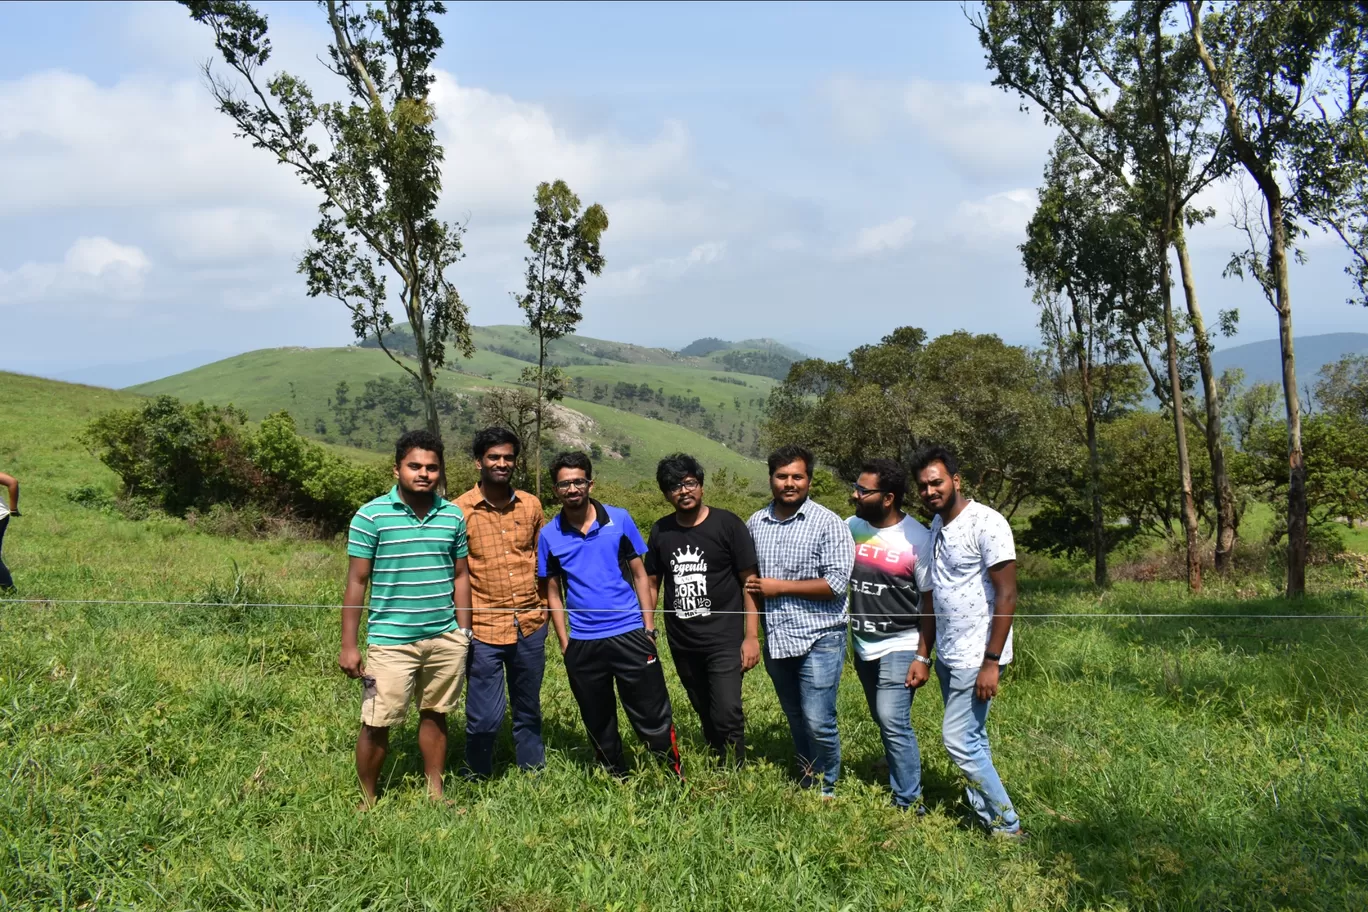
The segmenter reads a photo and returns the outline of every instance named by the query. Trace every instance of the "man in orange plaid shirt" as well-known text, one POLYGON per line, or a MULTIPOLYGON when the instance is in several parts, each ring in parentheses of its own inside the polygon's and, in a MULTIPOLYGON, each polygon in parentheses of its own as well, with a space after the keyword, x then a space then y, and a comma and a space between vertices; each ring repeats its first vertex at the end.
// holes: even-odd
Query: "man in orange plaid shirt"
POLYGON ((473 641, 468 662, 466 765, 470 774, 486 778, 492 774, 494 746, 509 701, 512 705, 512 726, 516 764, 526 771, 545 765, 540 694, 544 674, 547 614, 538 595, 536 572, 538 535, 545 521, 540 501, 530 493, 513 489, 512 476, 522 446, 518 436, 503 427, 490 427, 475 434, 472 449, 481 480, 455 501, 466 517, 473 607, 473 641))

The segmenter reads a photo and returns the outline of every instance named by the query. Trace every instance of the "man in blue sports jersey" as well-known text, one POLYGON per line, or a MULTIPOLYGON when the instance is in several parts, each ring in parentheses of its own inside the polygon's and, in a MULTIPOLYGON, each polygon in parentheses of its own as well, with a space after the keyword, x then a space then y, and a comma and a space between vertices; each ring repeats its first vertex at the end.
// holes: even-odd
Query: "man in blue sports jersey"
POLYGON ((584 453, 571 452, 558 455, 550 468, 551 482, 563 510, 540 531, 537 575, 546 592, 553 627, 563 653, 568 679, 599 761, 619 777, 627 772, 618 724, 614 682, 631 725, 650 750, 666 762, 676 775, 682 775, 669 695, 656 649, 654 609, 642 556, 648 550, 627 510, 602 504, 593 498, 592 463, 584 453))

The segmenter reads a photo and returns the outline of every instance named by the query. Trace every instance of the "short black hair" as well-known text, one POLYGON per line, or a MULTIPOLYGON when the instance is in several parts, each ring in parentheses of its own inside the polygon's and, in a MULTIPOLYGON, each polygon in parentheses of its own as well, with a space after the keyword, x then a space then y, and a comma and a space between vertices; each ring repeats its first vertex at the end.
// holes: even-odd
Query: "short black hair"
POLYGON ((660 490, 667 494, 687 477, 694 477, 701 485, 704 481, 704 470, 700 463, 691 455, 683 453, 675 453, 660 460, 657 467, 656 478, 660 490))
POLYGON ((444 461, 444 444, 440 437, 427 429, 418 429, 405 432, 397 441, 395 447, 395 464, 400 465, 411 450, 418 449, 434 452, 438 455, 440 461, 444 461))
POLYGON ((586 478, 593 479, 592 463, 588 455, 580 451, 569 451, 560 453, 554 458, 549 470, 550 478, 553 484, 557 481, 558 472, 563 469, 580 469, 584 471, 586 478))
POLYGON ((942 463, 950 476, 959 475, 959 470, 957 460, 952 450, 946 446, 937 444, 927 446, 920 451, 915 458, 912 466, 915 478, 928 466, 936 462, 942 463))
POLYGON ((513 455, 515 459, 520 455, 522 445, 520 439, 513 431, 501 426, 491 426, 477 432, 473 438, 472 449, 472 454, 475 459, 482 459, 489 449, 498 446, 509 444, 513 445, 513 455))
POLYGON ((769 454, 768 461, 768 473, 772 476, 778 468, 799 460, 804 461, 806 473, 811 476, 814 463, 814 454, 806 448, 796 444, 783 445, 769 454))
POLYGON ((892 459, 880 458, 867 460, 860 468, 861 474, 869 473, 878 476, 879 489, 894 496, 894 509, 901 509, 903 504, 907 488, 907 473, 901 465, 892 459))

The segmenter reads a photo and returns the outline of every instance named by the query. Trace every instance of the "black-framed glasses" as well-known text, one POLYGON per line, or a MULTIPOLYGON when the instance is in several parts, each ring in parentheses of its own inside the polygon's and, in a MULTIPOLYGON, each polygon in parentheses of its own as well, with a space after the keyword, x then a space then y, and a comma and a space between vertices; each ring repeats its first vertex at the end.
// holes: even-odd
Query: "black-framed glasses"
POLYGON ((883 489, 873 488, 867 488, 857 483, 852 485, 852 492, 858 497, 862 498, 870 494, 881 494, 886 493, 883 489))
POLYGON ((587 489, 590 483, 590 479, 580 478, 562 481, 558 481, 554 484, 554 488, 558 491, 567 491, 573 489, 587 489))
POLYGON ((684 492, 695 492, 701 489, 702 483, 695 479, 688 479, 670 487, 668 493, 673 494, 684 492))

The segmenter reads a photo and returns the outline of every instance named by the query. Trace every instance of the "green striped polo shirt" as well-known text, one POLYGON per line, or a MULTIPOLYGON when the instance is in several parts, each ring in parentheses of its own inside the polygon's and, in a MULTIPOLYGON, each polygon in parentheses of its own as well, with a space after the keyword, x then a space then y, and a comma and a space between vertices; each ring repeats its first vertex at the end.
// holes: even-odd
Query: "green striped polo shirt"
POLYGON ((454 561, 468 555, 466 522, 458 505, 435 495, 433 506, 422 519, 402 500, 396 487, 360 507, 349 529, 348 556, 372 560, 371 587, 367 633, 371 645, 404 645, 457 629, 453 600, 454 561))

